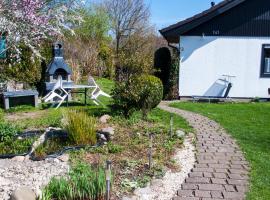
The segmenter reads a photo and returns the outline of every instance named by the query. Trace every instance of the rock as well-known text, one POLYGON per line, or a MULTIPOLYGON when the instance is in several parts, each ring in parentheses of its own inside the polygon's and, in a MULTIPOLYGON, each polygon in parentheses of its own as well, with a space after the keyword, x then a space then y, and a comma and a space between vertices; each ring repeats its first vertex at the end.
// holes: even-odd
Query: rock
POLYGON ((112 127, 106 127, 108 128, 104 128, 100 131, 103 133, 105 133, 105 136, 107 132, 109 135, 114 135, 114 128, 112 127))
POLYGON ((20 188, 19 188, 12 192, 10 200, 36 200, 36 196, 34 192, 31 189, 24 187, 20 188))
POLYGON ((68 162, 69 160, 69 154, 64 154, 60 156, 59 155, 58 159, 63 162, 68 162))
POLYGON ((104 134, 100 134, 100 139, 104 141, 107 141, 107 139, 104 134))
POLYGON ((11 160, 15 161, 22 162, 26 159, 25 158, 24 156, 16 156, 11 159, 11 160))
POLYGON ((184 138, 185 136, 185 132, 181 130, 177 130, 176 133, 177 137, 180 138, 184 138))
POLYGON ((104 115, 99 118, 99 122, 105 124, 111 119, 111 116, 106 114, 107 115, 104 115))

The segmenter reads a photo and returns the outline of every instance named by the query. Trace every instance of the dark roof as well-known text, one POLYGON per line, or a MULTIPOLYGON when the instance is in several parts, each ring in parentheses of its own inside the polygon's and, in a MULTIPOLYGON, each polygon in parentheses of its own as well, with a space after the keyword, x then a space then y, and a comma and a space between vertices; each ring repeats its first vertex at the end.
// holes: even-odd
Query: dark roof
POLYGON ((190 30, 195 28, 203 23, 204 23, 210 20, 219 15, 220 15, 229 10, 246 1, 247 0, 225 0, 217 4, 209 8, 209 9, 202 12, 192 17, 186 19, 163 29, 159 31, 168 42, 173 43, 178 43, 179 41, 179 36, 190 30))

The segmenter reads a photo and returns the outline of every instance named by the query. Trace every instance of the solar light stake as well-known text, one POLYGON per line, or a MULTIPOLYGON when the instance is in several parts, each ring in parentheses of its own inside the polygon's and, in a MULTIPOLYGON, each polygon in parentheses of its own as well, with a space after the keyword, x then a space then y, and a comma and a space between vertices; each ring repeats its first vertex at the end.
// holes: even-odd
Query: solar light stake
POLYGON ((152 154, 153 140, 153 135, 151 132, 149 135, 150 140, 149 147, 148 157, 149 161, 149 169, 151 169, 152 165, 152 154))
POLYGON ((106 200, 110 200, 110 189, 111 173, 111 166, 112 162, 109 160, 107 160, 106 163, 106 200))
POLYGON ((171 113, 170 118, 170 136, 172 139, 173 133, 173 116, 171 113))

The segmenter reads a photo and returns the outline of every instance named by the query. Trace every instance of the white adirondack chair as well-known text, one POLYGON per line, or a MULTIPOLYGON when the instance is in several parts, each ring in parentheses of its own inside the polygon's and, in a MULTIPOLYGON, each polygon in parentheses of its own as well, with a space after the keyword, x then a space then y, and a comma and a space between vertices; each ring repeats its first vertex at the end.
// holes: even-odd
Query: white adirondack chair
POLYGON ((53 100, 56 98, 58 98, 59 99, 58 104, 56 108, 57 110, 63 102, 67 97, 68 96, 68 92, 63 88, 62 83, 62 77, 59 77, 52 90, 44 97, 42 99, 46 102, 53 100))
POLYGON ((91 93, 90 99, 97 105, 101 104, 103 103, 99 100, 98 99, 99 96, 104 96, 109 98, 112 97, 108 94, 102 91, 95 81, 93 77, 91 76, 89 76, 88 80, 88 84, 94 88, 92 92, 91 93))

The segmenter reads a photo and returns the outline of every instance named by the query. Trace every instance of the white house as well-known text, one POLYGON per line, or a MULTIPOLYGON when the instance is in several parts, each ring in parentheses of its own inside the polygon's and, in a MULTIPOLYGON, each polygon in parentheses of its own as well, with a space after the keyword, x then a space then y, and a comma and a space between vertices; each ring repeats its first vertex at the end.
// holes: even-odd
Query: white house
POLYGON ((160 32, 170 44, 179 44, 180 55, 179 94, 180 97, 188 97, 196 95, 202 95, 210 88, 213 83, 224 75, 236 76, 230 80, 233 85, 228 96, 238 98, 252 98, 256 97, 265 98, 269 98, 268 90, 270 87, 270 0, 226 0, 197 15, 163 29, 160 32))

